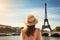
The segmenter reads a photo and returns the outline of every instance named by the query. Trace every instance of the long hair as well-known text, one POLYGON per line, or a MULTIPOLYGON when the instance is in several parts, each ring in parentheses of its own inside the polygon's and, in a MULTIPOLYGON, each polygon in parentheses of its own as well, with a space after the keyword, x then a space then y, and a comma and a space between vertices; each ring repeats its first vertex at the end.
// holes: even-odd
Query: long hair
POLYGON ((28 27, 26 31, 26 35, 28 36, 33 35, 33 34, 35 30, 35 25, 31 25, 33 26, 28 26, 28 27))

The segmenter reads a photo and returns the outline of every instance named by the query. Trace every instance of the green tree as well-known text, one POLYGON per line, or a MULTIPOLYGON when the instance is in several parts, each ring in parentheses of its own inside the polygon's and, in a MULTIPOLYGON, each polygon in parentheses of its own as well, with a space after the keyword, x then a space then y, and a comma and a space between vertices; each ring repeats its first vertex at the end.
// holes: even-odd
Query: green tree
POLYGON ((56 26, 54 30, 53 28, 53 31, 57 31, 60 32, 60 26, 56 26))
POLYGON ((21 30, 25 27, 20 27, 20 32, 21 34, 21 30))

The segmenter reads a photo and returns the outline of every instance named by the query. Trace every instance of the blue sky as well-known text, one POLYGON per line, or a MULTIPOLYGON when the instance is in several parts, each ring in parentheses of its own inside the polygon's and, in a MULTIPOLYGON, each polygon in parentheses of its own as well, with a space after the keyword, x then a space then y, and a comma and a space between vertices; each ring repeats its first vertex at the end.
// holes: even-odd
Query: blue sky
POLYGON ((43 24, 44 16, 44 3, 47 2, 47 5, 48 9, 47 7, 48 13, 47 11, 48 15, 49 22, 50 24, 52 29, 56 27, 54 26, 60 26, 60 0, 0 0, 0 24, 9 25, 14 26, 12 27, 22 26, 26 25, 24 23, 24 21, 29 14, 31 14, 35 16, 38 20, 39 21, 36 27, 41 28, 43 24))

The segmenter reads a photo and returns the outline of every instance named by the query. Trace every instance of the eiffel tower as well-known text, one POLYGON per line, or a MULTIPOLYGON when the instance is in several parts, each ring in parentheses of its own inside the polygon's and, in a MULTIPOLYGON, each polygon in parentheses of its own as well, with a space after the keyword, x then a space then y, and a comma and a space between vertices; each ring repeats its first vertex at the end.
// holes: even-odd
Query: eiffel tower
POLYGON ((52 31, 51 26, 50 28, 49 22, 47 18, 47 3, 45 3, 45 16, 44 23, 42 27, 42 31, 44 31, 45 28, 49 28, 50 30, 51 31, 52 31), (48 23, 47 24, 47 25, 44 24, 48 23))

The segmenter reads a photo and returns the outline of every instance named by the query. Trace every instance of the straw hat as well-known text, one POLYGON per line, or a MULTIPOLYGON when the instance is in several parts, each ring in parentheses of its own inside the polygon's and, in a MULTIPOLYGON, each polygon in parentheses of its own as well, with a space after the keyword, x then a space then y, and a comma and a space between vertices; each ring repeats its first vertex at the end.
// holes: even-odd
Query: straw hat
POLYGON ((27 18, 27 21, 26 19, 25 24, 29 26, 34 25, 38 23, 38 21, 33 15, 29 15, 27 18))

